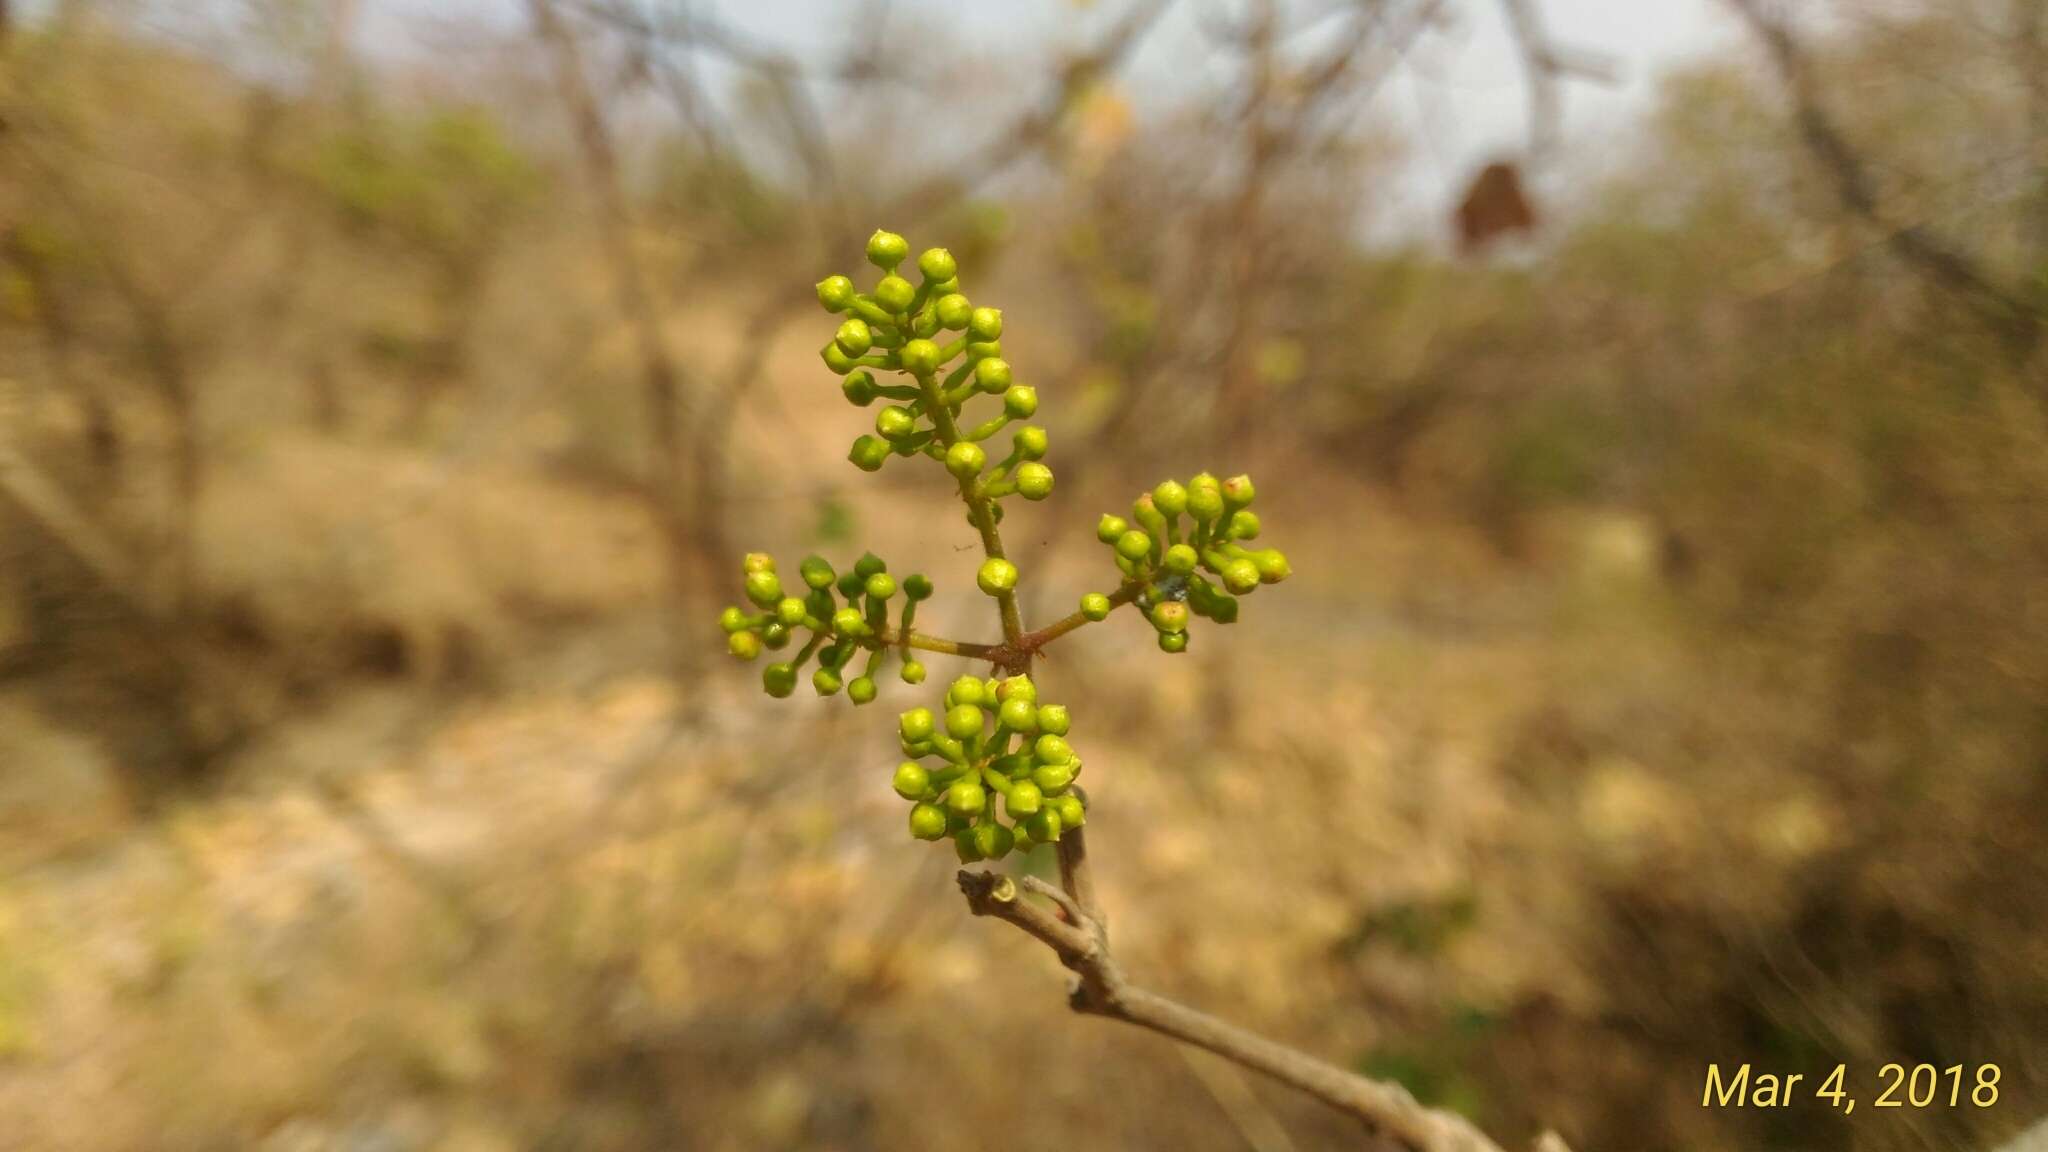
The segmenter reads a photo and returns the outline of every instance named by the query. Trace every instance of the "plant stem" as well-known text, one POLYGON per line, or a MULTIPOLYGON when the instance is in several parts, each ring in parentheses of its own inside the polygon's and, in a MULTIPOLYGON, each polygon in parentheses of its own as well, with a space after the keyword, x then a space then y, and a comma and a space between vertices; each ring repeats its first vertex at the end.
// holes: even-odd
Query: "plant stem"
MULTIPOLYGON (((967 505, 970 518, 979 533, 985 555, 992 559, 1006 559, 1003 543, 995 520, 993 500, 979 493, 974 478, 959 478, 958 483, 962 499, 967 505)), ((1030 654, 1021 649, 1024 629, 1014 590, 1006 590, 996 595, 1007 651, 1003 670, 1015 674, 1028 670, 1030 654)), ((917 377, 940 444, 947 448, 960 441, 960 433, 941 392, 936 374, 924 374, 917 377)))
POLYGON ((938 653, 978 659, 994 660, 1006 646, 952 640, 911 631, 905 635, 892 628, 883 628, 876 633, 882 647, 900 646, 938 653))

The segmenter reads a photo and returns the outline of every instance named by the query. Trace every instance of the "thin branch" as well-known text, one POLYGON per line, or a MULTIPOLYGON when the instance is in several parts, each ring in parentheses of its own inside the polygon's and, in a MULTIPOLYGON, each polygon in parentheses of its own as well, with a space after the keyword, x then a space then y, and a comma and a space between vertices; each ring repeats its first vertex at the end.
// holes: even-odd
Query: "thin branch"
POLYGON ((1608 85, 1620 82, 1619 62, 1602 53, 1563 47, 1553 40, 1543 22, 1535 0, 1500 0, 1509 32, 1522 59, 1528 91, 1531 159, 1541 159, 1553 151, 1562 129, 1562 82, 1577 79, 1608 85))
MULTIPOLYGON (((1069 1004, 1076 1012, 1122 1021, 1203 1049, 1315 1097, 1363 1122, 1373 1132, 1412 1152, 1502 1152, 1499 1146, 1458 1115, 1422 1106, 1404 1087, 1363 1077, 1129 983, 1113 958, 1104 922, 1088 910, 1093 897, 1076 895, 1076 876, 1085 876, 1085 832, 1078 828, 1064 833, 1059 842, 1067 889, 1062 893, 1030 875, 1018 880, 989 871, 961 870, 957 878, 971 913, 1006 921, 1050 948, 1076 977, 1069 1004), (1046 903, 1023 899, 1026 894, 1042 896, 1046 903)), ((1546 1135, 1546 1150, 1562 1146, 1554 1136, 1546 1135)))
POLYGON ((2040 344, 2043 324, 2042 314, 2004 285, 1962 248, 1924 225, 1893 222, 1880 202, 1876 180, 1852 143, 1823 103, 1809 59, 1787 22, 1767 16, 1762 0, 1727 0, 1763 43, 1793 101, 1800 133, 1808 149, 1826 170, 1842 203, 1851 213, 1887 234, 1888 243, 1900 260, 1968 305, 2024 359, 2040 344))

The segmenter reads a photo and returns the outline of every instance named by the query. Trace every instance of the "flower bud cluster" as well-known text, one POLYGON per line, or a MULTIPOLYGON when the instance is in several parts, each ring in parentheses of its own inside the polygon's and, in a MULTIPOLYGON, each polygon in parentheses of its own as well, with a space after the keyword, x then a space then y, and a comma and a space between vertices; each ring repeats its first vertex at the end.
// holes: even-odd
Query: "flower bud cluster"
MULTIPOLYGON (((877 694, 877 678, 886 667, 891 647, 910 635, 917 605, 933 593, 932 583, 918 573, 898 581, 888 572, 886 563, 871 553, 864 554, 846 574, 837 573, 823 557, 810 555, 799 566, 800 585, 786 589, 771 555, 750 552, 743 561, 745 596, 756 612, 730 605, 719 616, 732 655, 749 662, 763 653, 787 650, 800 630, 810 635, 793 658, 770 663, 763 671, 763 688, 771 697, 784 698, 794 693, 799 673, 815 654, 819 663, 810 680, 819 696, 833 696, 843 689, 856 706, 871 702, 877 694), (864 666, 848 680, 854 657, 866 651, 864 666), (900 597, 902 607, 892 630, 890 604, 900 597)), ((907 684, 922 683, 927 672, 904 645, 900 675, 907 684)))
POLYGON ((867 259, 883 273, 868 292, 859 292, 850 277, 833 275, 816 284, 818 301, 828 311, 845 317, 820 357, 841 379, 842 394, 854 405, 866 408, 882 400, 872 433, 857 438, 848 456, 862 471, 878 472, 890 458, 924 455, 942 462, 968 495, 995 500, 1016 494, 1037 502, 1051 493, 1054 475, 1046 464, 1047 438, 1044 428, 1027 423, 1039 406, 1035 388, 1017 382, 1001 348, 1002 315, 999 309, 975 306, 961 293, 956 260, 943 248, 927 249, 916 259, 917 285, 898 273, 910 250, 902 236, 879 230, 867 242, 867 259), (1001 409, 978 421, 968 418, 967 404, 981 396, 998 401, 1001 409), (992 461, 988 443, 1015 423, 1008 455, 992 461))
MULTIPOLYGON (((1145 588, 1136 601, 1157 633, 1159 648, 1172 654, 1187 650, 1189 619, 1195 615, 1224 625, 1237 621, 1240 599, 1264 584, 1279 583, 1292 573, 1288 560, 1277 548, 1250 549, 1243 543, 1258 538, 1261 529, 1258 516, 1249 509, 1256 493, 1250 477, 1241 475, 1223 481, 1203 472, 1184 484, 1167 479, 1134 501, 1131 519, 1105 514, 1097 524, 1097 539, 1110 548, 1126 584, 1139 583, 1145 588)), ((1093 620, 1109 614, 1111 599, 1093 592, 1082 599, 1081 611, 1093 620)))
POLYGON ((1012 852, 1059 840, 1062 832, 1085 824, 1086 800, 1073 783, 1084 765, 1066 739, 1070 721, 1065 706, 1040 702, 1029 676, 986 680, 964 675, 949 687, 939 712, 919 706, 899 715, 899 741, 906 759, 895 768, 892 786, 910 804, 909 829, 913 838, 936 841, 950 838, 962 863, 999 859, 1012 852))

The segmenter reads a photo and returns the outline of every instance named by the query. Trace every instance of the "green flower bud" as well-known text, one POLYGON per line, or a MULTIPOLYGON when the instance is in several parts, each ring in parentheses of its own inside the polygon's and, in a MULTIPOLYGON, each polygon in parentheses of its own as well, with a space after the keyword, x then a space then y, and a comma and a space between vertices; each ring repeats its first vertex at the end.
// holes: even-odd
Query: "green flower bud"
POLYGON ((1037 708, 1029 699, 1013 698, 1003 703, 999 711, 999 717, 1002 723, 1011 730, 1026 735, 1035 734, 1037 726, 1037 708))
POLYGON ((1047 809, 1058 816, 1063 829, 1078 828, 1083 826, 1086 822, 1084 801, 1078 796, 1070 794, 1058 797, 1048 802, 1047 809))
POLYGON ((1218 624, 1233 624, 1239 619, 1240 603, 1235 597, 1220 593, 1210 608, 1209 617, 1218 624))
POLYGON ((909 820, 910 834, 918 840, 935 841, 945 838, 947 834, 947 818, 945 812, 937 806, 929 803, 919 803, 911 809, 909 820))
POLYGON ((849 698, 855 705, 864 705, 873 701, 877 694, 877 686, 872 678, 860 675, 846 685, 849 698))
POLYGON ((984 700, 985 682, 979 678, 963 675, 955 680, 949 687, 947 698, 949 707, 956 705, 980 705, 984 700))
POLYGON ((1232 514, 1229 521, 1227 534, 1231 539, 1246 540, 1254 540, 1260 535, 1261 525, 1258 515, 1247 510, 1239 510, 1232 514))
POLYGON ((794 597, 784 597, 776 606, 777 621, 787 627, 795 627, 802 624, 807 614, 806 606, 802 600, 794 597))
POLYGON ((857 569, 844 574, 838 578, 835 587, 841 597, 850 600, 864 594, 866 576, 857 569))
POLYGON ((884 560, 870 551, 862 554, 855 563, 853 569, 854 574, 864 581, 868 578, 885 571, 887 566, 884 560))
POLYGON ((885 572, 879 572, 869 576, 864 587, 868 596, 877 600, 886 600, 894 596, 897 590, 897 584, 893 577, 885 572))
POLYGON ((1080 609, 1086 619, 1097 622, 1107 618, 1111 613, 1114 606, 1108 596, 1100 593, 1087 593, 1081 598, 1080 609))
POLYGON ((907 598, 914 602, 922 601, 930 597, 934 591, 932 582, 924 574, 912 574, 903 581, 903 590, 907 598))
POLYGON ((1043 797, 1039 787, 1034 781, 1026 780, 1015 783, 1004 798, 1004 806, 1006 813, 1014 819, 1021 819, 1038 811, 1042 805, 1043 797))
POLYGON ((1096 531, 1098 539, 1105 544, 1117 544, 1129 529, 1129 523, 1122 518, 1106 513, 1099 519, 1096 531))
POLYGON ((948 471, 958 478, 965 480, 978 476, 986 461, 986 454, 979 444, 968 441, 958 441, 947 450, 945 462, 948 471))
POLYGON ((963 864, 972 864, 985 859, 974 828, 964 828, 953 835, 957 859, 963 864))
POLYGON ((1048 450, 1048 439, 1045 429, 1034 425, 1022 428, 1013 437, 1013 445, 1020 459, 1030 461, 1039 460, 1045 456, 1048 450))
POLYGON ((1174 480, 1169 479, 1158 484, 1152 493, 1155 507, 1163 514, 1170 519, 1181 514, 1187 508, 1188 494, 1186 489, 1174 480))
POLYGON ((1002 393, 1013 384, 1012 370, 1005 360, 998 358, 981 359, 974 365, 974 377, 977 389, 982 392, 990 394, 1002 393))
POLYGON ((742 565, 744 573, 751 574, 757 572, 773 572, 777 570, 772 554, 761 552, 751 552, 744 555, 742 565))
POLYGON ((1008 828, 992 822, 984 822, 971 830, 975 849, 982 859, 996 860, 1005 857, 1014 846, 1014 833, 1008 828))
POLYGON ((1074 778, 1073 767, 1068 764, 1042 764, 1035 767, 1032 772, 1032 780, 1036 787, 1045 795, 1054 796, 1058 795, 1070 786, 1074 778))
POLYGON ((1059 840, 1064 823, 1054 807, 1042 807, 1039 811, 1028 817, 1024 823, 1025 830, 1033 840, 1042 843, 1053 843, 1059 840))
POLYGON ((936 372, 940 362, 939 347, 931 341, 919 338, 907 342, 899 352, 899 359, 903 370, 918 376, 928 376, 936 372))
POLYGON ((1016 586, 1019 576, 1017 567, 1006 559, 991 557, 983 562, 977 573, 977 585, 986 595, 995 596, 1012 591, 1016 586))
POLYGON ((832 668, 821 667, 813 673, 812 682, 817 695, 828 697, 837 693, 842 686, 842 681, 838 673, 832 668))
POLYGON ((744 661, 750 661, 759 656, 762 650, 762 639, 751 632, 743 631, 730 634, 728 638, 728 649, 733 656, 744 661))
POLYGON ((1033 754, 1040 763, 1057 764, 1070 763, 1073 758, 1072 749, 1061 736, 1048 732, 1039 736, 1033 745, 1033 754))
POLYGON ((876 285, 873 294, 876 303, 889 312, 899 314, 905 312, 915 300, 916 291, 909 281, 897 275, 885 275, 876 285))
POLYGON ((873 336, 866 322, 858 317, 850 317, 841 324, 835 335, 835 343, 846 355, 857 358, 866 354, 873 345, 873 336))
POLYGON ((1250 477, 1242 474, 1222 482, 1221 491, 1226 507, 1232 510, 1241 509, 1253 502, 1255 495, 1255 489, 1250 477))
POLYGON ((796 669, 793 664, 785 662, 769 664, 763 671, 763 686, 766 693, 772 697, 780 699, 792 695, 796 685, 796 669))
POLYGON ((1038 404, 1035 388, 1023 385, 1015 385, 1006 390, 1003 397, 1005 413, 1014 419, 1026 419, 1036 412, 1038 404))
POLYGON ((999 340, 988 342, 970 342, 966 348, 966 355, 969 362, 977 363, 982 360, 992 358, 998 358, 1003 354, 999 340))
POLYGON ((848 455, 848 460, 863 472, 878 472, 891 454, 891 447, 887 442, 868 435, 862 435, 854 442, 848 455))
POLYGON ((1187 632, 1162 632, 1158 633, 1158 646, 1164 652, 1171 654, 1177 654, 1185 651, 1188 647, 1189 639, 1187 632))
POLYGON ((1224 510, 1224 504, 1220 489, 1213 481, 1208 486, 1190 485, 1187 500, 1187 511, 1199 521, 1212 522, 1221 516, 1224 510))
POLYGON ((939 283, 954 279, 957 275, 957 262, 947 249, 935 247, 926 250, 920 255, 916 264, 925 280, 935 283, 939 283))
POLYGON ((900 672, 900 677, 904 683, 912 685, 920 684, 926 679, 927 671, 923 664, 915 660, 908 660, 903 663, 900 672))
POLYGON ((1164 633, 1176 633, 1184 631, 1187 626, 1189 613, 1187 605, 1182 602, 1169 600, 1153 605, 1148 614, 1156 629, 1164 633))
POLYGON ((801 563, 799 570, 803 582, 812 589, 820 590, 830 587, 836 578, 836 574, 831 564, 823 557, 814 554, 806 557, 801 563))
POLYGON ((815 287, 818 301, 829 312, 836 313, 844 311, 853 304, 857 294, 855 286, 851 279, 842 275, 832 275, 818 282, 815 287))
POLYGON ((900 440, 913 434, 916 429, 916 415, 906 406, 890 406, 884 408, 879 412, 875 422, 876 431, 884 438, 890 440, 900 440))
POLYGON ((1165 550, 1163 564, 1167 571, 1179 575, 1187 575, 1193 572, 1198 565, 1199 559, 1196 549, 1186 544, 1176 544, 1165 550))
POLYGON ((986 792, 981 784, 970 778, 962 778, 948 787, 945 794, 945 804, 950 811, 961 816, 976 816, 985 809, 987 802, 986 792))
POLYGON ((719 622, 722 630, 728 634, 744 631, 749 627, 748 616, 741 609, 735 606, 729 606, 722 611, 719 622))
POLYGON ((866 246, 866 256, 870 263, 887 272, 893 271, 907 257, 909 250, 907 242, 901 235, 884 230, 878 230, 869 237, 866 246))
POLYGON ((949 709, 946 715, 946 730, 954 739, 966 740, 977 736, 981 733, 984 723, 984 714, 977 705, 970 703, 960 703, 949 709))
POLYGON ((755 571, 746 575, 744 587, 748 599, 757 606, 765 608, 775 605, 781 598, 782 590, 779 579, 773 571, 755 571))
POLYGON ((868 631, 864 616, 859 609, 849 606, 841 608, 834 613, 831 622, 832 632, 841 637, 859 637, 868 631))
POLYGON ((935 729, 935 717, 929 708, 917 707, 899 714, 899 734, 904 741, 913 743, 931 739, 935 729))
POLYGON ((1283 553, 1276 549, 1267 549, 1251 553, 1249 557, 1257 569, 1262 583, 1273 584, 1281 582, 1291 575, 1291 566, 1283 553))
POLYGON ((1039 707, 1038 726, 1041 732, 1064 736, 1069 732, 1070 720, 1067 706, 1058 704, 1047 704, 1039 707))
POLYGON ((820 350, 820 356, 831 371, 842 376, 854 370, 858 367, 853 358, 848 356, 835 342, 829 342, 820 350))
POLYGON ((768 624, 762 631, 760 637, 765 647, 771 650, 781 650, 788 645, 791 633, 789 627, 778 622, 768 624))
POLYGON ((995 341, 1000 337, 1003 329, 1002 314, 1000 310, 992 307, 979 307, 972 310, 968 327, 969 334, 975 340, 984 342, 995 341))
POLYGON ((943 329, 958 331, 966 328, 970 320, 972 307, 967 297, 956 293, 950 293, 939 298, 936 305, 936 315, 943 329))
POLYGON ((1259 572, 1255 564, 1245 559, 1234 559, 1225 564, 1218 574, 1222 579, 1226 587, 1233 593, 1241 595, 1254 590, 1260 582, 1259 572))
POLYGON ((1054 476, 1049 467, 1036 461, 1020 464, 1016 471, 1015 478, 1018 492, 1028 500, 1036 501, 1045 499, 1053 490, 1054 476))
POLYGON ((1142 531, 1131 530, 1121 534, 1116 543, 1116 549, 1119 554, 1134 562, 1141 562, 1149 556, 1152 545, 1151 537, 1142 531))
POLYGON ((1037 687, 1028 675, 1017 675, 1000 681, 997 687, 996 699, 1003 702, 1020 699, 1029 702, 1035 702, 1037 698, 1037 687))

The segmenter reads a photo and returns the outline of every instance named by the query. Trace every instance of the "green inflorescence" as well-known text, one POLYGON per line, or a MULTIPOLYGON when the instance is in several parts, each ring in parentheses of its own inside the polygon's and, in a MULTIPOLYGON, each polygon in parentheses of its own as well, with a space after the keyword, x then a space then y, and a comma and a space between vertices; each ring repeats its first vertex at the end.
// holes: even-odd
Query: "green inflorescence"
MULTIPOLYGON (((1189 616, 1197 616, 1224 625, 1237 621, 1240 599, 1264 584, 1279 583, 1291 575, 1291 565, 1280 549, 1249 549, 1244 544, 1260 536, 1260 520, 1250 509, 1256 492, 1250 477, 1241 475, 1222 481, 1205 471, 1184 484, 1168 479, 1135 500, 1130 521, 1107 513, 1097 522, 1097 538, 1110 549, 1126 584, 1139 584, 1144 590, 1135 600, 1156 632, 1160 648, 1172 654, 1187 650, 1189 616)), ((1113 607, 1110 598, 1098 592, 1082 597, 1081 612, 1091 620, 1104 618, 1113 607)))
POLYGON ((886 668, 891 650, 901 650, 901 679, 915 685, 925 679, 925 670, 900 640, 910 635, 918 603, 932 595, 932 583, 919 573, 898 582, 888 571, 886 563, 871 553, 863 555, 849 572, 840 575, 824 557, 810 555, 799 565, 800 586, 785 588, 772 555, 750 552, 743 561, 744 591, 755 612, 732 605, 723 610, 720 620, 731 654, 745 661, 788 648, 799 631, 810 635, 793 658, 770 663, 763 671, 764 691, 779 699, 793 694, 802 668, 816 655, 819 664, 810 680, 819 696, 833 696, 843 688, 855 706, 871 702, 877 695, 876 679, 886 668), (865 651, 866 660, 858 672, 846 679, 855 657, 865 651), (901 607, 892 628, 890 603, 900 599, 901 607))
POLYGON ((1073 786, 1084 765, 1067 741, 1070 719, 1065 706, 1040 702, 1029 676, 1000 679, 959 678, 948 688, 939 711, 915 707, 899 716, 899 740, 906 759, 896 767, 891 786, 910 805, 909 828, 913 837, 926 840, 951 839, 962 862, 1000 859, 1009 853, 1060 840, 1063 831, 1081 826, 1086 820, 1086 798, 1073 786))

